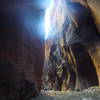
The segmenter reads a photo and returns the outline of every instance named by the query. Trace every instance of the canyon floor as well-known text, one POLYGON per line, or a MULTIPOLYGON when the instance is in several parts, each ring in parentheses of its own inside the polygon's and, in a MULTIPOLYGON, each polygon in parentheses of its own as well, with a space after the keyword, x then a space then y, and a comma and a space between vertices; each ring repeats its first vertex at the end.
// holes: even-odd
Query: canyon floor
POLYGON ((87 89, 81 92, 77 92, 65 91, 67 92, 63 91, 42 91, 40 95, 34 99, 32 100, 100 100, 100 89, 97 87, 94 87, 87 89))

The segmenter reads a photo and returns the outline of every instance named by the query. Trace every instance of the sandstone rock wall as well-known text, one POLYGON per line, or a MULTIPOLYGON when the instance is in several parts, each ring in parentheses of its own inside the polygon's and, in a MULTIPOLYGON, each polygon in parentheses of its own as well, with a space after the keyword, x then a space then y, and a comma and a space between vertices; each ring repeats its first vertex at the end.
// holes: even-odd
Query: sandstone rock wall
MULTIPOLYGON (((92 39, 87 47, 86 44, 87 46, 87 42, 85 45, 88 52, 91 57, 92 60, 96 69, 97 75, 98 75, 99 83, 100 84, 99 74, 100 76, 99 71, 100 73, 99 69, 100 71, 99 65, 100 67, 99 59, 100 61, 100 55, 99 50, 100 52, 100 45, 99 47, 100 44, 100 35, 96 36, 99 38, 99 40, 95 38, 94 38, 92 42, 92 39)), ((99 13, 100 7, 100 1, 98 0, 70 0, 73 2, 77 2, 82 3, 80 4, 87 6, 85 7, 89 7, 90 11, 91 10, 94 22, 95 23, 97 28, 99 32, 93 32, 96 34, 100 34, 100 11, 99 13)), ((88 36, 83 40, 85 41, 88 37, 88 36)), ((92 31, 91 34, 92 36, 92 31)))
MULTIPOLYGON (((99 11, 99 1, 93 0, 87 0, 87 2, 84 1, 86 0, 70 0, 73 2, 69 3, 69 13, 73 16, 71 17, 76 18, 75 20, 78 26, 77 25, 76 31, 73 32, 72 34, 73 34, 72 38, 69 42, 70 45, 66 45, 68 44, 64 41, 65 48, 64 57, 67 58, 68 56, 67 62, 69 58, 69 60, 73 67, 74 64, 74 66, 73 68, 76 74, 76 88, 80 89, 82 88, 81 86, 83 83, 85 87, 82 89, 87 88, 91 86, 98 85, 98 79, 99 81, 99 87, 100 85, 100 77, 99 79, 100 73, 100 64, 99 66, 100 55, 99 50, 100 52, 100 34, 98 30, 99 30, 99 11), (76 46, 75 48, 74 46, 76 41, 71 41, 75 39, 74 37, 75 35, 80 45, 78 48, 77 46, 78 46, 76 42, 76 46), (88 76, 89 71, 91 71, 90 74, 88 76), (81 48, 81 46, 81 45, 85 46, 81 48), (91 75, 93 79, 92 81, 91 79, 91 75), (69 47, 72 46, 72 48, 69 47), (89 6, 89 10, 88 8, 89 6), (78 83, 77 81, 78 79, 78 83), (86 86, 87 83, 87 87, 86 86), (77 12, 74 12, 75 11, 77 12), (85 49, 82 49, 83 48, 85 49), (79 73, 81 74, 78 74, 79 73), (82 80, 84 81, 81 81, 82 80)), ((56 66, 59 67, 59 66, 58 62, 56 66)), ((72 29, 74 28, 73 25, 72 25, 72 29)), ((70 32, 70 31, 72 32, 73 30, 68 31, 70 32)), ((66 27, 67 26, 63 27, 66 28, 66 27)), ((59 43, 58 46, 59 48, 59 43)), ((60 41, 59 39, 58 41, 60 41)))
MULTIPOLYGON (((0 65, 1 71, 5 72, 5 74, 0 73, 1 80, 4 76, 4 80, 3 83, 0 80, 0 86, 2 89, 0 92, 1 93, 0 95, 2 98, 2 92, 6 92, 9 91, 8 87, 10 86, 7 84, 12 84, 14 85, 14 89, 12 89, 13 87, 10 88, 11 92, 12 93, 16 92, 17 93, 11 95, 13 96, 18 93, 19 94, 18 99, 19 100, 20 96, 22 92, 19 92, 22 87, 27 93, 22 95, 30 96, 36 96, 38 92, 36 92, 41 90, 41 85, 42 81, 41 80, 42 72, 44 61, 44 37, 44 29, 41 28, 41 21, 45 20, 44 19, 44 9, 40 9, 37 5, 29 5, 30 2, 26 2, 22 1, 16 2, 8 1, 10 2, 4 1, 6 2, 0 1, 0 45, 0 65), (2 87, 2 84, 4 84, 5 84, 3 89, 2 87), (8 79, 9 78, 9 81, 7 81, 8 79), (8 76, 9 74, 9 77, 6 77, 8 76), (33 84, 33 85, 31 84, 32 82, 33 84), (18 91, 16 90, 17 88, 18 90, 18 91), (26 90, 29 89, 31 90, 26 90), (35 86, 34 84, 35 82, 35 86), (28 85, 28 89, 27 87, 28 85)), ((8 94, 9 95, 10 92, 8 92, 7 95, 4 95, 6 98, 8 94)), ((24 96, 25 97, 22 96, 23 97, 22 99, 26 97, 24 96)), ((35 3, 34 1, 33 4, 35 3)))

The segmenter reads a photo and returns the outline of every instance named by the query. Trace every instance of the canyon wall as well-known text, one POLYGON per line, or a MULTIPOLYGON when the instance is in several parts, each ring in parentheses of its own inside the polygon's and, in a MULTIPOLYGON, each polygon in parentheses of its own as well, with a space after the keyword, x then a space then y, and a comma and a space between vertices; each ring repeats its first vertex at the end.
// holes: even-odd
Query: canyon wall
POLYGON ((25 100, 29 97, 36 97, 41 89, 42 79, 41 81, 42 72, 44 61, 45 52, 44 41, 44 30, 42 27, 42 22, 44 19, 44 7, 42 10, 35 0, 26 2, 25 0, 17 1, 16 0, 14 1, 10 0, 9 2, 6 0, 1 0, 0 3, 0 69, 1 67, 0 74, 0 99, 5 98, 8 100, 9 98, 12 100, 20 100, 24 99, 25 100))

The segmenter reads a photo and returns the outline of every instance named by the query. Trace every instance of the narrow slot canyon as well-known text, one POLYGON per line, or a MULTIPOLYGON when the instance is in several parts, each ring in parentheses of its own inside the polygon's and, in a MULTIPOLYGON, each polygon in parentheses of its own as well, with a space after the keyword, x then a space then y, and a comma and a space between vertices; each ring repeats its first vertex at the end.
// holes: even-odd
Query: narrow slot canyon
POLYGON ((100 0, 42 0, 44 1, 38 0, 0 0, 0 100, 100 100, 100 11, 99 13, 100 7, 100 0))

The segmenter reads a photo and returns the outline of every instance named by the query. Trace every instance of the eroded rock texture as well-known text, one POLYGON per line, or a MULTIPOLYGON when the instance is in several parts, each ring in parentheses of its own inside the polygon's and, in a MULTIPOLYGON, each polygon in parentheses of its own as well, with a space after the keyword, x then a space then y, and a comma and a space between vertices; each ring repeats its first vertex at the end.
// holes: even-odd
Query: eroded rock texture
POLYGON ((23 0, 19 1, 14 1, 10 0, 9 2, 6 0, 1 0, 0 3, 0 100, 9 100, 7 99, 14 100, 25 100, 31 97, 34 97, 38 95, 38 93, 41 89, 41 85, 42 81, 41 82, 42 71, 44 60, 44 30, 39 28, 41 27, 41 21, 44 20, 44 10, 39 7, 36 5, 36 1, 32 0, 34 1, 27 2, 23 0))
MULTIPOLYGON (((88 0, 87 1, 86 3, 86 0, 77 1, 79 0, 70 0, 73 2, 68 2, 68 6, 69 12, 71 15, 73 19, 72 18, 71 23, 66 23, 70 19, 66 18, 67 21, 66 21, 64 26, 63 37, 61 37, 63 41, 63 47, 61 43, 60 44, 61 39, 58 39, 58 44, 56 44, 55 48, 51 56, 53 60, 52 61, 52 62, 56 64, 57 72, 58 73, 56 77, 59 77, 62 82, 61 86, 59 86, 59 87, 63 86, 63 82, 65 81, 65 88, 68 89, 69 85, 70 84, 72 83, 75 84, 70 86, 70 87, 74 86, 73 89, 80 90, 82 90, 88 88, 92 86, 98 86, 100 83, 100 73, 99 69, 100 52, 99 54, 100 48, 100 36, 99 29, 98 25, 99 25, 96 21, 98 20, 99 14, 98 16, 94 15, 99 12, 98 11, 100 3, 96 5, 98 6, 96 8, 93 3, 93 2, 97 3, 96 1, 91 0, 91 2, 88 0), (64 72, 63 73, 63 60, 66 64, 66 72, 64 72), (63 75, 64 73, 66 77, 65 80, 63 80, 61 76, 63 75), (68 29, 68 25, 71 24, 71 26, 69 30, 68 29), (71 36, 70 36, 66 34, 70 34, 71 32, 71 36), (59 57, 59 52, 62 55, 60 56, 59 57), (72 80, 71 83, 70 83, 70 80, 72 80), (59 49, 59 50, 57 49, 58 47, 59 49), (58 53, 58 54, 56 53, 57 51, 58 53), (59 71, 60 68, 60 73, 59 71), (92 3, 93 5, 91 5, 92 3), (74 22, 73 20, 74 18, 74 22), (59 59, 60 57, 60 61, 59 59), (76 77, 73 77, 74 76, 76 77)), ((51 61, 51 59, 49 60, 51 61)), ((51 47, 52 49, 52 46, 51 47)), ((64 70, 65 71, 65 68, 64 70)), ((55 81, 56 83, 56 80, 55 81)))

